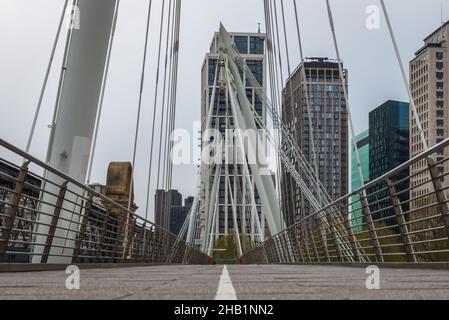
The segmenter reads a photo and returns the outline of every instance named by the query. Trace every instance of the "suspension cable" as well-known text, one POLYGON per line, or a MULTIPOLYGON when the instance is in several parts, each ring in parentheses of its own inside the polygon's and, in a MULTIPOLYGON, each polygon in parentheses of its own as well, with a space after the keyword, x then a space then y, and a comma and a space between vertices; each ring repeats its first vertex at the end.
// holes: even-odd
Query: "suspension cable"
MULTIPOLYGON (((181 1, 177 0, 175 5, 176 9, 175 28, 175 47, 174 52, 175 50, 174 66, 173 71, 174 69, 174 74, 172 88, 173 95, 171 101, 171 105, 172 103, 171 109, 173 110, 172 115, 170 121, 171 125, 170 132, 173 132, 176 114, 176 103, 177 81, 178 64, 179 48, 179 41, 180 25, 181 5, 181 1)), ((167 191, 171 190, 172 179, 172 175, 171 170, 168 175, 168 179, 167 191)), ((170 208, 171 203, 168 198, 165 202, 164 210, 168 213, 171 211, 170 208)), ((173 146, 170 143, 170 153, 173 146)), ((172 163, 170 160, 170 164, 169 168, 171 169, 172 163)))
POLYGON ((88 172, 86 182, 88 186, 90 183, 92 172, 93 167, 93 163, 95 156, 98 137, 98 134, 100 123, 102 116, 106 84, 108 77, 112 48, 115 36, 117 22, 120 3, 120 0, 117 0, 115 9, 114 10, 113 20, 112 31, 109 43, 108 51, 106 61, 106 68, 104 74, 101 88, 101 92, 99 104, 99 108, 97 114, 91 150, 88 165, 88 172))
MULTIPOLYGON (((152 0, 149 0, 146 29, 144 49, 141 74, 140 85, 139 98, 137 116, 135 130, 134 144, 133 148, 132 169, 132 175, 130 181, 129 189, 128 210, 127 216, 129 220, 129 213, 131 206, 131 200, 133 192, 134 179, 134 175, 136 159, 137 147, 140 125, 141 110, 142 108, 143 93, 145 78, 146 66, 147 56, 149 37, 149 33, 151 18, 152 0)), ((128 221, 125 225, 128 226, 128 221)), ((147 212, 145 218, 147 219, 147 212)), ((124 234, 127 236, 127 233, 124 234)))
POLYGON ((46 71, 37 106, 33 120, 26 147, 26 153, 29 153, 36 126, 37 122, 40 112, 43 100, 46 90, 50 73, 52 68, 54 58, 59 40, 63 24, 67 10, 69 0, 65 0, 58 26, 51 53, 50 57, 46 71))
POLYGON ((163 149, 163 157, 162 164, 163 162, 162 173, 162 188, 165 188, 166 184, 167 157, 168 145, 168 139, 170 119, 170 101, 171 96, 170 94, 172 86, 172 76, 174 53, 175 34, 174 36, 175 29, 176 9, 174 7, 172 14, 172 25, 170 39, 170 53, 168 79, 168 87, 166 93, 164 90, 164 97, 166 105, 165 127, 164 138, 164 142, 160 144, 164 147, 161 149, 161 153, 163 149))
POLYGON ((342 88, 346 105, 349 121, 352 138, 352 142, 357 163, 358 171, 362 186, 365 186, 365 181, 362 167, 359 152, 355 138, 356 136, 352 118, 347 89, 347 80, 344 75, 343 71, 344 72, 341 58, 336 35, 335 27, 333 19, 332 10, 330 5, 329 0, 326 0, 329 21, 333 39, 334 46, 337 58, 340 76, 340 80, 342 84, 342 88))
MULTIPOLYGON (((172 89, 171 107, 171 111, 170 122, 171 122, 170 129, 170 136, 173 133, 176 121, 177 97, 178 70, 179 58, 180 33, 181 11, 181 7, 182 3, 180 0, 176 0, 177 2, 177 12, 175 30, 175 47, 173 80, 172 89)), ((168 169, 167 179, 168 189, 170 189, 172 184, 173 176, 173 164, 170 157, 168 157, 169 162, 168 169)), ((170 155, 172 154, 173 146, 174 142, 170 139, 168 154, 170 155)))
POLYGON ((395 52, 396 56, 401 72, 402 78, 404 82, 409 98, 412 111, 416 124, 420 138, 421 143, 423 148, 423 152, 428 151, 428 145, 420 119, 417 110, 415 100, 412 94, 411 89, 407 77, 402 59, 399 51, 397 43, 390 20, 389 16, 384 0, 380 0, 381 4, 387 24, 391 40, 394 47, 395 52))
POLYGON ((158 52, 155 86, 155 91, 154 98, 152 124, 151 132, 150 155, 148 170, 147 187, 146 192, 146 196, 145 213, 148 217, 149 206, 149 202, 151 183, 152 166, 153 162, 154 142, 155 129, 157 112, 158 91, 159 87, 160 66, 161 54, 162 43, 163 31, 163 27, 165 16, 165 0, 162 0, 161 19, 160 29, 159 33, 158 52))
POLYGON ((159 188, 160 181, 161 167, 162 149, 163 150, 162 144, 164 133, 164 125, 165 115, 167 112, 167 119, 168 117, 168 106, 166 109, 166 98, 167 74, 169 56, 168 55, 169 51, 170 35, 170 31, 175 28, 171 28, 172 20, 171 22, 172 15, 175 11, 173 7, 173 11, 172 9, 172 5, 173 1, 169 0, 168 20, 167 27, 166 37, 165 52, 165 61, 163 87, 162 91, 163 95, 162 100, 161 121, 159 139, 159 152, 158 157, 157 178, 157 182, 156 187, 159 188))
MULTIPOLYGON (((273 55, 271 62, 273 64, 272 68, 274 71, 274 82, 275 86, 274 90, 275 102, 273 106, 277 113, 281 115, 282 97, 282 89, 284 80, 283 71, 281 50, 279 36, 279 29, 276 5, 276 1, 269 0, 266 7, 268 17, 268 21, 270 28, 270 35, 272 43, 273 55)), ((278 188, 280 190, 282 175, 281 158, 278 155, 277 160, 278 175, 280 176, 278 188)), ((282 144, 282 136, 279 132, 275 132, 276 143, 280 145, 282 144)), ((279 129, 279 119, 273 119, 275 129, 279 129)), ((280 214, 284 213, 282 202, 282 194, 279 200, 281 209, 280 214)), ((290 190, 292 203, 294 207, 293 189, 290 190)))
MULTIPOLYGON (((293 0, 294 6, 295 17, 297 33, 300 55, 301 62, 303 65, 301 69, 301 75, 303 79, 304 83, 304 89, 306 101, 306 107, 308 115, 309 129, 310 135, 309 133, 311 147, 313 156, 313 162, 315 169, 316 179, 320 181, 320 175, 318 161, 319 163, 318 155, 316 150, 315 135, 315 131, 313 127, 312 120, 312 114, 310 97, 309 90, 309 86, 307 82, 307 78, 305 70, 305 61, 303 51, 302 41, 299 23, 299 17, 298 13, 296 0, 293 0)), ((322 202, 322 196, 319 188, 317 191, 318 198, 320 203, 322 202)), ((317 180, 317 184, 319 183, 317 180)))

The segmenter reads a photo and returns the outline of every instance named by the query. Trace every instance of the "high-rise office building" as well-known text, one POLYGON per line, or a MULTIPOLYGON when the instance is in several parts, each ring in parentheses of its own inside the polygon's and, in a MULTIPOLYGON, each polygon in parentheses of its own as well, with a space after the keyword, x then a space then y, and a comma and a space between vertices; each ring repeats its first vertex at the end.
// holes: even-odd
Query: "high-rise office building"
POLYGON ((193 203, 193 197, 190 197, 186 198, 183 206, 173 206, 171 207, 170 216, 170 220, 169 231, 174 234, 177 235, 179 234, 185 222, 193 203))
POLYGON ((176 190, 164 191, 166 190, 157 190, 155 197, 155 224, 169 231, 170 223, 170 218, 172 209, 178 207, 182 207, 182 195, 176 190), (168 212, 167 209, 167 205, 168 207, 168 212))
MULTIPOLYGON (((433 146, 442 141, 449 136, 449 52, 448 45, 449 23, 448 21, 424 39, 424 46, 415 53, 415 57, 410 63, 410 85, 412 94, 428 145, 433 146)), ((412 207, 423 206, 433 201, 424 196, 434 189, 430 183, 424 183, 429 180, 428 172, 423 170, 427 168, 427 162, 423 160, 411 166, 410 173, 412 177, 410 182, 412 190, 410 197, 413 199, 420 198, 411 202, 412 207)), ((413 157, 424 151, 421 143, 420 136, 417 125, 412 114, 410 117, 410 156, 413 157)), ((448 156, 448 148, 446 151, 438 153, 433 159, 437 162, 448 156)), ((438 166, 438 170, 441 174, 449 172, 449 164, 447 163, 438 166)), ((421 214, 431 214, 431 212, 425 213, 421 210, 421 214)), ((444 183, 448 183, 447 175, 444 183)))
MULTIPOLYGON (((369 180, 372 181, 377 178, 382 176, 405 162, 409 160, 409 104, 404 102, 389 100, 369 113, 369 134, 370 138, 369 151, 369 180)), ((368 194, 374 194, 368 198, 372 214, 375 219, 390 217, 392 219, 382 220, 391 225, 396 224, 388 190, 385 185, 378 185, 369 190, 368 194)), ((406 190, 409 184, 407 178, 409 174, 409 170, 405 170, 391 177, 393 182, 401 181, 396 187, 397 191, 406 190)), ((399 196, 399 200, 403 203, 402 208, 404 212, 408 212, 408 204, 409 194, 402 192, 399 196)))
MULTIPOLYGON (((237 163, 227 163, 223 162, 219 185, 219 190, 216 205, 212 210, 217 212, 213 233, 216 237, 234 234, 235 227, 233 215, 232 198, 236 205, 238 229, 240 233, 254 237, 257 231, 251 216, 252 209, 251 202, 247 200, 249 189, 244 177, 242 165, 237 163), (231 187, 229 191, 227 180, 228 175, 231 187)), ((214 81, 220 54, 218 33, 214 34, 210 50, 205 57, 202 69, 202 103, 201 113, 202 117, 202 129, 203 133, 207 130, 214 129, 218 131, 224 140, 226 131, 234 129, 234 119, 227 89, 217 83, 215 99, 209 128, 206 127, 210 104, 214 87, 214 81)), ((229 33, 234 41, 237 49, 261 86, 266 89, 266 77, 265 34, 259 33, 229 33)), ((257 97, 255 88, 251 85, 246 72, 240 72, 245 87, 248 99, 260 117, 266 122, 266 115, 265 104, 257 97)), ((201 203, 207 204, 202 209, 203 224, 202 228, 204 233, 207 213, 206 208, 211 202, 212 189, 214 177, 206 167, 202 170, 203 179, 206 183, 205 190, 201 203)), ((251 176, 252 184, 255 189, 257 213, 261 221, 261 231, 265 230, 265 220, 262 215, 262 205, 253 179, 251 176)))
MULTIPOLYGON (((351 179, 352 191, 355 191, 360 188, 369 181, 370 157, 370 141, 369 130, 367 130, 356 136, 352 144, 352 151, 351 164, 352 162, 351 179), (363 175, 364 183, 362 183, 358 167, 357 159, 355 153, 354 143, 356 144, 362 170, 363 175)), ((352 197, 351 200, 352 205, 351 224, 355 232, 362 231, 362 225, 364 221, 363 216, 362 206, 360 202, 360 195, 357 194, 352 197)))
MULTIPOLYGON (((315 168, 312 141, 316 150, 317 156, 317 165, 321 182, 332 199, 337 199, 348 193, 348 116, 342 83, 339 70, 338 62, 324 58, 310 58, 303 62, 290 77, 283 91, 283 101, 282 105, 283 121, 294 136, 298 146, 311 165, 315 168), (310 102, 310 115, 306 106, 306 90, 308 90, 310 102), (311 121, 313 136, 310 131, 309 121, 311 121), (303 68, 307 79, 303 79, 303 68)), ((303 217, 313 213, 313 209, 309 203, 304 197, 289 174, 284 171, 282 180, 283 196, 284 218, 288 226, 303 217)), ((344 70, 344 78, 347 86, 348 71, 344 70)), ((305 179, 306 184, 310 186, 310 182, 305 179)), ((315 198, 319 196, 314 192, 315 198)))
POLYGON ((182 228, 184 224, 188 214, 192 206, 194 198, 193 197, 189 197, 185 199, 184 206, 183 204, 182 195, 176 190, 167 191, 161 190, 157 190, 155 197, 155 207, 156 211, 155 216, 156 225, 158 225, 164 228, 174 234, 178 235, 182 228), (164 201, 170 199, 169 204, 164 201), (166 206, 168 204, 168 212, 165 206, 166 206))

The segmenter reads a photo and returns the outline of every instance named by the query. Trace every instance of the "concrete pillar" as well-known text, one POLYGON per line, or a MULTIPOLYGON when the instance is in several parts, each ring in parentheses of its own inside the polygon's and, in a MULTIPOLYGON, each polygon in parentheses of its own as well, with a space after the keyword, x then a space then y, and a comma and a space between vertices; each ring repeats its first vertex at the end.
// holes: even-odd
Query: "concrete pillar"
MULTIPOLYGON (((106 186, 106 196, 126 208, 128 208, 130 191, 130 187, 132 182, 132 167, 131 163, 122 163, 114 162, 109 165, 106 186)), ((116 244, 115 248, 114 261, 119 262, 133 257, 129 257, 133 229, 134 231, 135 222, 134 218, 129 216, 126 211, 116 206, 112 206, 109 202, 103 201, 103 205, 108 211, 110 215, 110 219, 117 222, 116 244)), ((138 208, 134 201, 134 192, 131 192, 131 203, 130 210, 134 213, 138 208)))

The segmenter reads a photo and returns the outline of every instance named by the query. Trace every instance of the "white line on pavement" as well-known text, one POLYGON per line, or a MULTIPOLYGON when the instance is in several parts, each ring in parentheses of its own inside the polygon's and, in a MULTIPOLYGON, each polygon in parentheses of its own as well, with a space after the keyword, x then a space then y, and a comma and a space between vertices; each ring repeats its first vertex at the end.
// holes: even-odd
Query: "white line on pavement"
POLYGON ((222 275, 221 275, 215 300, 237 300, 237 296, 230 277, 226 265, 225 265, 223 269, 222 275))

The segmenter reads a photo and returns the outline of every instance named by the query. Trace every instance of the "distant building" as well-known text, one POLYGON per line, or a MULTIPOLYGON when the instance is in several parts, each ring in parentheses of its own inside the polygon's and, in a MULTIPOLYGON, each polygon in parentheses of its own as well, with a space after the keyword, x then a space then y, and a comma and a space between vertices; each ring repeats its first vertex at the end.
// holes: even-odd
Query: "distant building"
MULTIPOLYGON (((221 236, 233 235, 236 228, 243 235, 253 238, 258 234, 253 219, 247 214, 251 209, 251 203, 241 196, 241 190, 248 190, 243 174, 243 165, 236 163, 225 164, 223 159, 223 169, 220 176, 218 197, 216 202, 218 211, 213 228, 213 233, 217 238, 221 236), (233 206, 230 194, 236 202, 237 219, 233 215, 233 206), (231 184, 231 192, 227 185, 227 176, 231 184), (224 169, 228 166, 228 176, 224 169)), ((202 68, 201 95, 201 106, 202 132, 213 129, 221 133, 224 140, 226 131, 234 129, 235 125, 229 94, 226 89, 220 89, 220 83, 216 83, 216 95, 209 127, 205 127, 209 115, 215 76, 220 55, 219 38, 215 32, 209 51, 205 57, 202 68)), ((266 54, 266 35, 262 33, 229 33, 237 49, 260 85, 265 92, 267 87, 266 54)), ((267 116, 265 102, 258 98, 255 86, 250 82, 247 72, 241 72, 244 87, 245 86, 248 100, 265 124, 267 116)), ((212 189, 215 173, 211 174, 205 165, 202 174, 205 184, 205 191, 201 201, 206 205, 201 212, 202 220, 201 228, 203 234, 207 234, 206 227, 208 220, 207 208, 214 193, 212 189)), ((263 233, 266 222, 257 188, 255 188, 255 199, 258 215, 261 222, 261 228, 263 233)))
MULTIPOLYGON (((424 41, 424 46, 415 53, 415 57, 410 63, 410 85, 412 94, 428 145, 431 147, 441 142, 449 136, 449 49, 448 45, 449 25, 449 20, 430 34, 424 41)), ((411 166, 410 173, 411 177, 410 182, 412 190, 410 195, 412 199, 418 199, 411 202, 413 207, 423 207, 435 202, 426 195, 433 191, 432 183, 425 183, 429 178, 427 167, 427 162, 423 160, 411 166)), ((410 116, 410 156, 414 157, 423 152, 420 136, 417 125, 413 116, 410 116)), ((436 154, 433 158, 437 163, 449 156, 449 148, 436 154)), ((449 162, 439 164, 437 168, 440 174, 447 174, 449 170, 449 162)), ((423 216, 434 214, 430 208, 425 213, 423 208, 419 214, 423 216)), ((448 185, 448 175, 444 179, 445 185, 448 185)))
POLYGON ((185 199, 184 206, 173 206, 170 213, 170 222, 169 231, 174 234, 177 235, 179 234, 185 222, 190 210, 192 207, 194 198, 193 197, 189 197, 185 199))
POLYGON ((169 229, 170 223, 170 213, 173 207, 182 207, 182 195, 176 190, 165 191, 163 190, 157 190, 155 197, 155 224, 167 230, 169 229), (167 205, 169 206, 169 211, 165 210, 167 205), (165 202, 168 201, 168 203, 165 202))
MULTIPOLYGON (((405 162, 409 160, 409 104, 404 102, 389 100, 377 108, 369 114, 369 180, 372 181, 377 178, 382 176, 405 162)), ((372 214, 376 219, 394 216, 394 212, 391 206, 391 201, 389 197, 389 192, 385 185, 379 185, 369 190, 367 194, 372 194, 376 192, 374 196, 370 196, 369 201, 372 214)), ((403 202, 402 210, 408 211, 408 206, 409 192, 399 194, 400 201, 403 202)), ((404 180, 409 174, 408 170, 405 170, 391 178, 393 182, 404 180)), ((397 191, 408 189, 409 181, 405 181, 396 186, 397 191)), ((384 221, 388 224, 396 224, 396 218, 384 221)))
MULTIPOLYGON (((338 62, 324 58, 310 58, 303 62, 290 77, 283 91, 283 101, 282 106, 283 120, 310 164, 314 167, 314 162, 312 141, 316 148, 318 163, 319 178, 330 197, 335 200, 347 194, 348 190, 348 115, 338 62), (310 105, 310 116, 307 107, 305 90, 309 91, 310 105), (309 120, 313 129, 313 141, 310 129, 309 120), (306 79, 302 78, 304 68, 306 79)), ((284 198, 283 203, 285 219, 287 226, 291 225, 303 217, 313 213, 313 209, 289 174, 283 170, 282 187, 284 198)), ((347 87, 348 71, 344 70, 343 76, 347 87)), ((307 185, 311 185, 310 181, 305 181, 307 185)), ((297 162, 298 172, 300 172, 299 166, 297 162)), ((318 197, 314 189, 314 196, 318 197)))
POLYGON ((185 207, 190 209, 193 205, 194 199, 194 197, 189 197, 185 199, 185 207))
MULTIPOLYGON (((355 153, 355 149, 356 148, 352 147, 352 180, 352 192, 360 188, 369 181, 370 176, 369 171, 370 157, 369 159, 370 143, 369 130, 367 130, 355 137, 354 141, 357 147, 358 152, 360 159, 363 175, 364 183, 362 184, 355 153)), ((353 196, 351 200, 352 206, 351 223, 355 232, 362 231, 362 225, 364 221, 362 207, 360 201, 360 195, 357 194, 353 196)))
POLYGON ((98 183, 93 184, 89 185, 89 188, 102 195, 106 195, 106 185, 98 183))
POLYGON ((176 190, 165 191, 163 190, 157 190, 155 197, 155 224, 167 230, 176 235, 180 232, 188 214, 193 203, 194 197, 189 197, 185 199, 185 203, 183 206, 183 201, 181 193, 176 190), (168 212, 166 208, 166 203, 167 199, 169 201, 168 208, 168 212))
MULTIPOLYGON (((89 188, 93 190, 101 195, 106 196, 106 185, 100 184, 101 183, 97 183, 89 185, 89 188)), ((93 202, 98 205, 101 206, 102 206, 102 201, 99 197, 95 196, 93 199, 93 202)))

